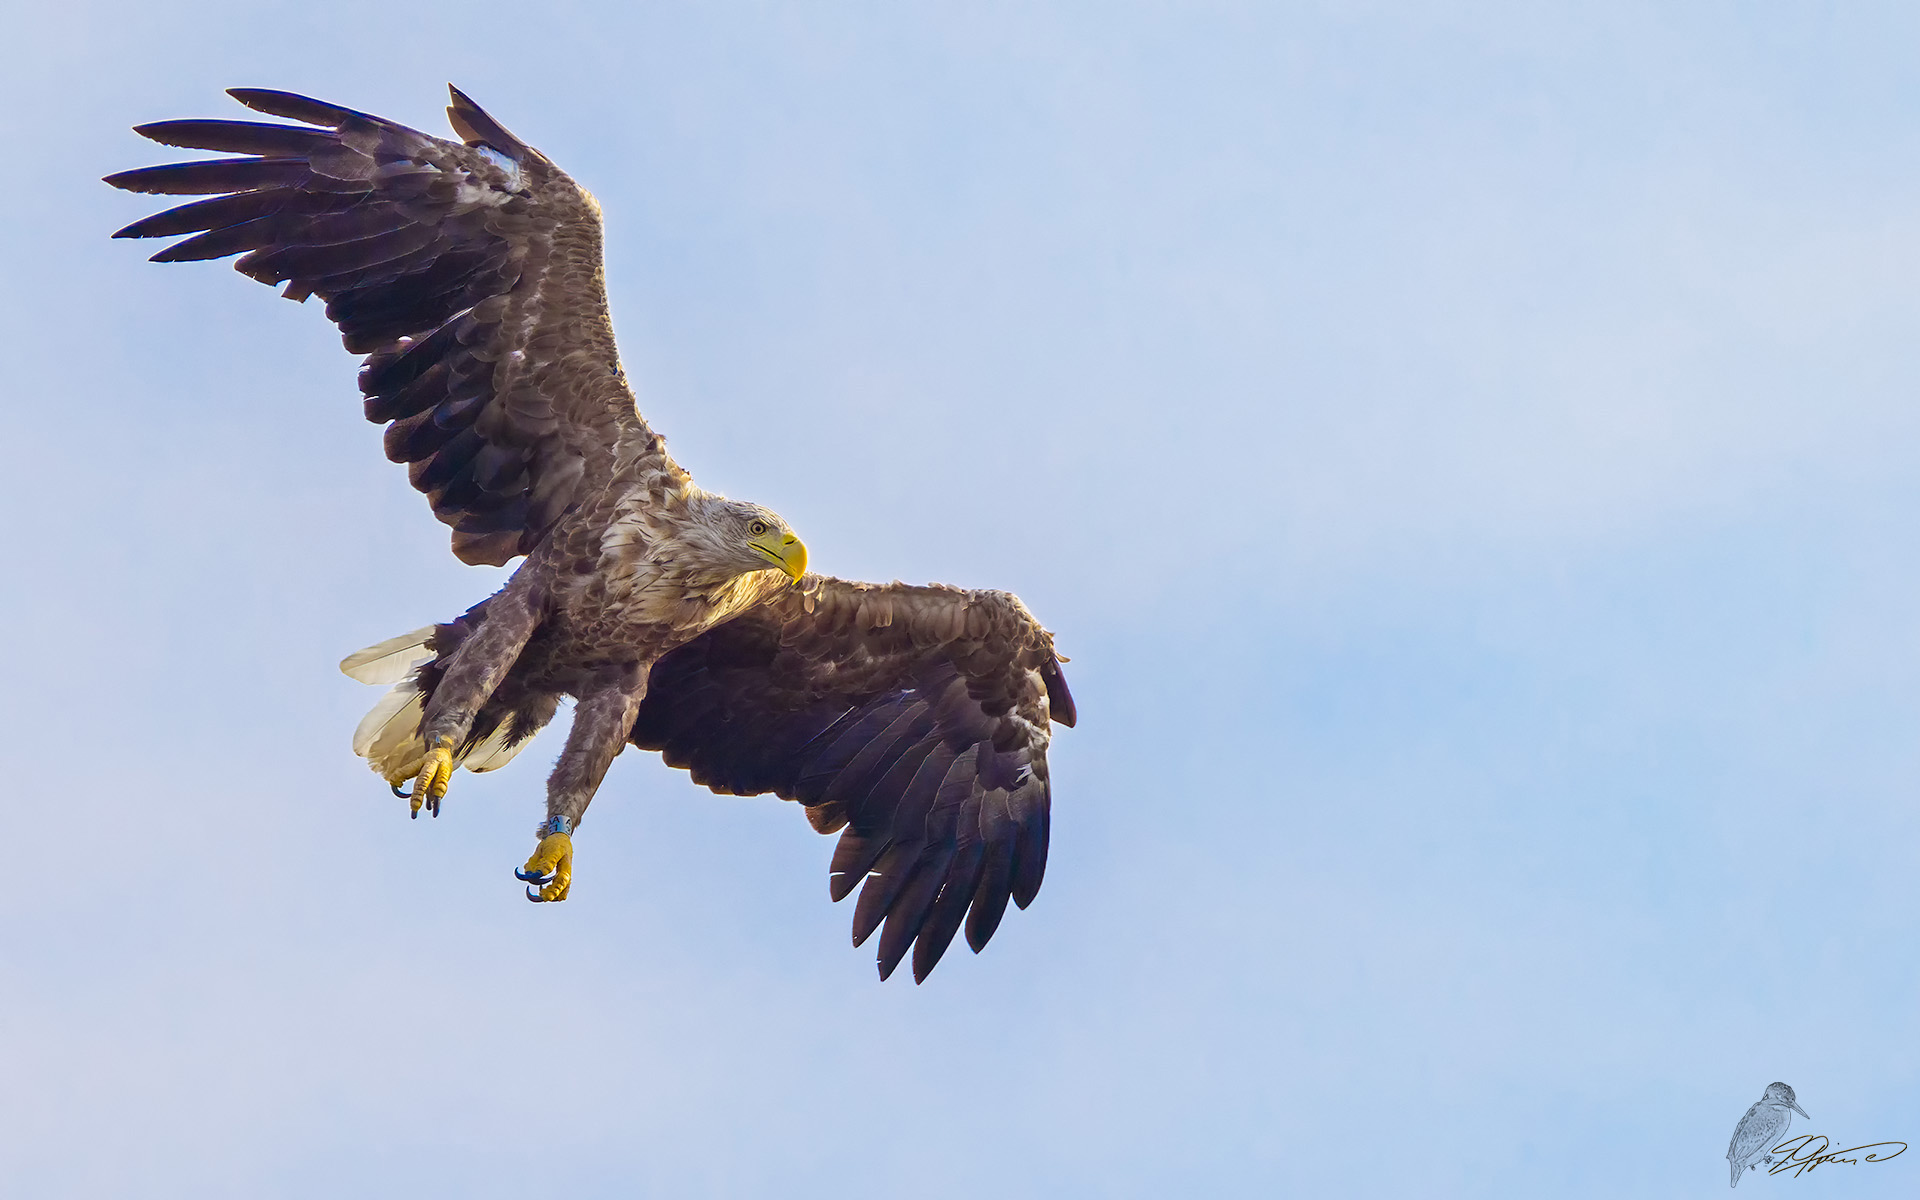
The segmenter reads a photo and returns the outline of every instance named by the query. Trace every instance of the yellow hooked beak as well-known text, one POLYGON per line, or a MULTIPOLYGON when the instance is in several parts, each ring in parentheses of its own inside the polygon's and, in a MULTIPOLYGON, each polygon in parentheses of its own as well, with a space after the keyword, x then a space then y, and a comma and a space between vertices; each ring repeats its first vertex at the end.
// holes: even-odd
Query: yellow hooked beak
POLYGON ((771 531, 766 534, 750 540, 749 544, 790 576, 795 582, 799 581, 806 571, 808 559, 806 547, 795 535, 771 531))

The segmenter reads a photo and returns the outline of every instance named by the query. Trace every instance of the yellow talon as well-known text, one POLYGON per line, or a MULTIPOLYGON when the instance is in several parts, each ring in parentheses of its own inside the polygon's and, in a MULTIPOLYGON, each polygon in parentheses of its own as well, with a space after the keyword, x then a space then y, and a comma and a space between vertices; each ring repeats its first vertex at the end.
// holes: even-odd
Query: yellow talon
POLYGON ((557 902, 567 898, 571 881, 572 846, 570 836, 565 833, 552 833, 542 839, 522 870, 516 873, 518 877, 529 882, 546 881, 537 894, 530 887, 527 891, 528 898, 546 902, 557 902))
POLYGON ((431 747, 417 776, 410 796, 411 814, 416 817, 423 804, 428 806, 433 815, 437 816, 441 799, 448 791, 454 767, 450 743, 440 742, 431 747))

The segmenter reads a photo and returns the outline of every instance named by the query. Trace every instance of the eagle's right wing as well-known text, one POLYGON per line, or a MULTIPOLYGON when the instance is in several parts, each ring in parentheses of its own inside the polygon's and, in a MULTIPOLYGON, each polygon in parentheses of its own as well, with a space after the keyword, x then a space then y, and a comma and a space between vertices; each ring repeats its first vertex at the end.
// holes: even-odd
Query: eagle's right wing
POLYGON ((320 295, 351 352, 369 355, 359 378, 369 420, 388 423, 385 447, 453 531, 453 550, 464 562, 499 564, 533 549, 563 513, 609 485, 617 457, 629 462, 665 452, 640 418, 621 372, 605 304, 598 205, 548 159, 509 133, 456 89, 447 113, 466 144, 444 140, 364 113, 277 90, 233 89, 230 94, 248 107, 306 125, 183 119, 142 126, 136 132, 167 145, 248 155, 124 171, 105 181, 133 192, 214 196, 133 223, 115 237, 193 235, 152 256, 156 262, 203 260, 242 254, 235 268, 297 300, 320 295))

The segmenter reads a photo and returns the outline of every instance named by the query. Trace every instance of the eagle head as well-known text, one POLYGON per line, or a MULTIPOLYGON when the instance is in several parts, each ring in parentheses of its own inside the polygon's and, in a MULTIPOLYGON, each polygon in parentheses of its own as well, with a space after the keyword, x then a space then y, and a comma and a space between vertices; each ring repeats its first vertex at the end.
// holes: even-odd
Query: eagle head
POLYGON ((698 565, 724 577, 775 567, 797 581, 805 574, 808 558, 805 546, 782 517, 761 505, 711 496, 691 506, 693 521, 678 533, 685 553, 698 561, 698 565))

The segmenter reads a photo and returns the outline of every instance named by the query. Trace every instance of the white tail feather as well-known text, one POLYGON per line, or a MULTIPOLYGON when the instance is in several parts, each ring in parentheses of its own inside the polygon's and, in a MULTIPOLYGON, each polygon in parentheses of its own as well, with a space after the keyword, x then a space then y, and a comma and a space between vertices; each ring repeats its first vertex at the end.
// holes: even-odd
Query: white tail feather
POLYGON ((425 758, 425 747, 418 730, 424 717, 424 702, 418 689, 410 680, 395 685, 360 722, 353 737, 353 752, 367 759, 373 771, 392 782, 399 782, 417 773, 425 758))
POLYGON ((512 760, 531 738, 510 744, 506 738, 511 721, 503 721, 499 729, 478 745, 461 760, 468 770, 478 773, 499 769, 512 760))
POLYGON ((343 660, 340 665, 342 672, 360 682, 370 684, 395 684, 406 678, 416 666, 433 658, 435 654, 424 647, 436 628, 430 625, 378 643, 356 652, 343 660))

